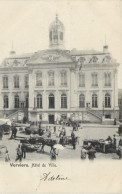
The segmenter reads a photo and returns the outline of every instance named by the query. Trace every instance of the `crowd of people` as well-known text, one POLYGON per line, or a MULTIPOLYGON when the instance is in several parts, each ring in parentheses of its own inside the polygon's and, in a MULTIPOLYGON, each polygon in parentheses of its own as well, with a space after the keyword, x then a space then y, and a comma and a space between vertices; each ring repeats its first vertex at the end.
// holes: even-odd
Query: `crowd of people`
MULTIPOLYGON (((79 124, 75 122, 73 123, 72 124, 72 128, 70 136, 67 135, 66 126, 63 125, 65 124, 59 125, 51 125, 53 126, 48 125, 44 127, 42 127, 41 123, 39 123, 38 128, 38 135, 41 136, 46 136, 47 138, 51 138, 54 136, 59 138, 59 144, 62 144, 60 145, 65 146, 69 144, 72 145, 72 149, 75 150, 77 145, 78 141, 76 133, 79 129, 79 124)), ((112 145, 121 160, 122 156, 122 139, 117 136, 118 135, 113 135, 113 137, 112 139, 109 135, 108 138, 104 140, 103 152, 106 153, 106 149, 110 146, 108 145, 112 145)), ((89 147, 89 149, 86 149, 83 145, 81 148, 81 159, 84 160, 87 158, 90 160, 94 160, 96 158, 96 154, 97 152, 95 146, 91 144, 89 147)), ((26 153, 27 151, 25 146, 23 145, 25 144, 19 144, 16 151, 16 157, 15 161, 22 161, 22 158, 26 158, 26 153)), ((11 130, 11 135, 10 139, 15 139, 17 134, 17 129, 14 123, 12 123, 11 130)), ((52 148, 50 154, 51 161, 52 160, 56 160, 56 158, 58 155, 55 148, 52 148)), ((9 161, 10 159, 8 152, 7 150, 6 155, 6 161, 9 161)), ((31 132, 30 138, 34 137, 33 136, 33 134, 31 132)))

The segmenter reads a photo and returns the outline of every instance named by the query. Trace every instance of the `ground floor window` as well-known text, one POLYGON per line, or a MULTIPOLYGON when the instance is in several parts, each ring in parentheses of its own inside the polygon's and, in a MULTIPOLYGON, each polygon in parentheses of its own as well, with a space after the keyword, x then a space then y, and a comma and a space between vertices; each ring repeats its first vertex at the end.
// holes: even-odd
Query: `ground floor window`
POLYGON ((14 104, 15 108, 19 108, 19 96, 17 95, 15 95, 14 104))
POLYGON ((92 97, 92 107, 97 108, 98 107, 98 103, 97 94, 93 94, 92 97))
POLYGON ((61 97, 61 108, 67 108, 67 98, 66 94, 62 94, 61 97))
POLYGON ((42 108, 42 96, 43 95, 39 94, 37 96, 37 108, 42 108))
POLYGON ((9 107, 9 100, 7 95, 5 95, 3 101, 4 99, 4 106, 2 107, 7 108, 9 107))
POLYGON ((107 114, 106 113, 105 118, 111 119, 111 114, 107 114))
POLYGON ((111 107, 111 101, 110 94, 106 93, 105 96, 105 105, 106 109, 107 107, 111 107))

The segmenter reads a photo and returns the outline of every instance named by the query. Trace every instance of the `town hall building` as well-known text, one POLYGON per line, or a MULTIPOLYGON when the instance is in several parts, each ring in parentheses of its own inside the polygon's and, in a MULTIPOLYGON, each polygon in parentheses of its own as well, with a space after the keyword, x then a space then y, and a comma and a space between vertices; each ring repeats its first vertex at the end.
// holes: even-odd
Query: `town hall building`
POLYGON ((29 121, 34 121, 36 122, 41 121, 44 123, 55 123, 62 119, 69 119, 91 122, 101 122, 103 116, 106 118, 119 118, 118 97, 118 69, 119 65, 109 52, 107 44, 104 46, 101 52, 93 50, 80 50, 74 49, 70 50, 66 50, 64 43, 65 29, 63 24, 56 15, 55 21, 49 26, 49 47, 48 49, 26 54, 18 55, 13 51, 10 52, 10 56, 5 59, 0 66, 0 117, 4 117, 13 119, 20 120, 24 117, 28 118, 29 121))

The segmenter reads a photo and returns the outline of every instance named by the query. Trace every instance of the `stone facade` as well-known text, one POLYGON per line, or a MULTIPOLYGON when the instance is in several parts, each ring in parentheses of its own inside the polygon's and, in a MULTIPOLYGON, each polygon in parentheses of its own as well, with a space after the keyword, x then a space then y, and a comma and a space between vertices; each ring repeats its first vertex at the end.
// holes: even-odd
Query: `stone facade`
POLYGON ((42 121, 45 123, 52 123, 57 122, 62 118, 70 118, 77 120, 92 122, 101 122, 103 114, 107 118, 119 118, 118 97, 118 68, 119 64, 112 57, 108 50, 108 46, 104 46, 102 52, 91 50, 83 51, 79 51, 75 49, 71 50, 66 50, 64 46, 64 40, 65 28, 56 15, 56 20, 51 25, 49 29, 49 49, 27 54, 17 56, 15 52, 11 52, 10 56, 4 60, 0 67, 0 111, 1 109, 0 116, 6 115, 8 117, 14 117, 14 112, 19 111, 24 112, 30 121, 42 121))

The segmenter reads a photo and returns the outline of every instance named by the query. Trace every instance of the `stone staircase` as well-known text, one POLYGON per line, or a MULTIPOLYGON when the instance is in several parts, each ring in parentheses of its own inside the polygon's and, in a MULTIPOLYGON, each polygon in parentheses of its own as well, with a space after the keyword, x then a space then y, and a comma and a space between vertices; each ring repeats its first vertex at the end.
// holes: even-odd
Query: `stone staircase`
POLYGON ((86 111, 96 117, 102 121, 102 116, 103 116, 101 112, 97 110, 98 111, 94 110, 90 109, 92 108, 87 108, 86 111))

